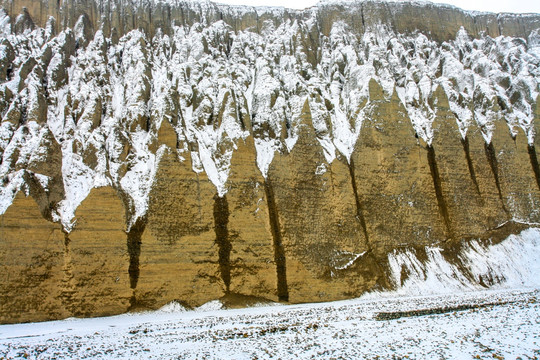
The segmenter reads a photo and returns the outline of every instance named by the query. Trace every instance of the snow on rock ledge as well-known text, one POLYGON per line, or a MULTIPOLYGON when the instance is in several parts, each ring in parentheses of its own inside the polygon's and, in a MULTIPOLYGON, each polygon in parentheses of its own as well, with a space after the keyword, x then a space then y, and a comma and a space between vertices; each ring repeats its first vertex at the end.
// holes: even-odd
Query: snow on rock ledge
MULTIPOLYGON (((93 187, 112 185, 126 194, 130 224, 145 214, 159 156, 156 146, 158 128, 162 121, 170 121, 191 152, 194 171, 205 171, 221 197, 226 193, 231 158, 239 140, 253 135, 259 169, 265 178, 275 152, 290 152, 297 141, 299 116, 306 99, 310 105, 313 126, 329 163, 342 154, 349 161, 365 119, 376 102, 387 100, 397 94, 418 136, 430 144, 433 137, 431 127, 437 108, 434 93, 439 86, 443 88, 464 137, 471 122, 479 124, 486 141, 490 142, 493 120, 503 117, 514 131, 520 126, 533 142, 533 122, 540 81, 539 32, 531 31, 527 39, 505 36, 469 35, 463 26, 452 39, 440 42, 421 32, 398 32, 386 23, 366 23, 361 33, 347 19, 335 18, 326 33, 319 22, 334 4, 326 3, 278 21, 288 10, 229 7, 211 3, 175 2, 173 6, 182 6, 202 16, 186 18, 184 23, 174 22, 149 32, 134 30, 118 33, 105 27, 92 33, 90 28, 96 20, 81 16, 73 29, 58 29, 58 35, 39 27, 13 33, 13 14, 0 13, 0 23, 4 39, 0 48, 0 63, 13 55, 7 78, 0 84, 2 124, 0 130, 0 146, 3 158, 0 174, 5 180, 1 201, 4 212, 14 195, 9 189, 19 189, 17 173, 26 163, 15 159, 32 150, 40 129, 49 128, 62 148, 64 198, 53 211, 66 230, 70 230, 76 208, 93 187), (234 17, 249 16, 252 11, 269 16, 253 27, 236 28, 227 16, 221 20, 212 17, 220 11, 234 17), (43 108, 47 106, 46 117, 26 124, 28 114, 43 108)), ((351 13, 366 5, 349 4, 351 13)))

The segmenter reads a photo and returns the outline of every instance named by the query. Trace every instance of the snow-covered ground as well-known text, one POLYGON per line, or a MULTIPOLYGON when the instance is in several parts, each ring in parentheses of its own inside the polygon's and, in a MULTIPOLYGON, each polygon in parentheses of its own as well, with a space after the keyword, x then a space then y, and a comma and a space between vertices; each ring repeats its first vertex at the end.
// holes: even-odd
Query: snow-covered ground
POLYGON ((362 299, 328 303, 280 306, 276 305, 235 310, 216 310, 217 301, 195 311, 183 311, 180 306, 169 306, 160 311, 90 319, 73 319, 51 322, 0 326, 0 359, 21 358, 43 359, 56 358, 187 359, 255 359, 270 358, 279 359, 382 358, 460 359, 483 358, 528 359, 540 357, 540 309, 538 289, 477 291, 435 296, 362 299), (390 316, 393 320, 379 320, 390 316))

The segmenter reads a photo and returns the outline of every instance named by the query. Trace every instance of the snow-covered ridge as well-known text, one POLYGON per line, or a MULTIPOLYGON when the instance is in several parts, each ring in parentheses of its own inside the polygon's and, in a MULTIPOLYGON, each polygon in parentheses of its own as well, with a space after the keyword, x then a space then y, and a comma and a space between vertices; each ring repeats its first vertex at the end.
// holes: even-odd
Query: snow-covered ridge
MULTIPOLYGON (((280 24, 270 19, 263 21, 258 31, 236 31, 223 20, 182 26, 172 25, 173 33, 167 34, 158 29, 152 37, 140 30, 129 31, 119 39, 104 30, 93 33, 85 17, 80 17, 72 30, 68 28, 55 35, 51 28, 23 28, 0 11, 1 37, 0 56, 3 72, 0 84, 2 96, 0 135, 2 191, 0 211, 5 211, 18 191, 24 187, 20 171, 39 161, 39 153, 46 152, 40 140, 45 130, 50 131, 62 152, 63 199, 53 210, 52 218, 61 221, 67 231, 72 229, 76 209, 93 187, 112 185, 127 195, 133 222, 147 212, 148 197, 163 148, 156 145, 158 131, 164 121, 170 122, 177 134, 182 151, 190 151, 194 172, 205 171, 220 197, 227 192, 231 158, 239 140, 254 135, 258 168, 265 177, 275 151, 292 151, 297 138, 300 114, 307 99, 315 132, 329 164, 340 154, 350 159, 364 120, 370 113, 373 102, 383 100, 371 98, 369 82, 373 79, 381 86, 386 100, 396 93, 405 108, 417 134, 430 144, 433 138, 431 127, 437 108, 434 94, 438 87, 443 89, 464 136, 471 122, 479 124, 487 141, 491 139, 491 123, 498 118, 504 118, 515 132, 520 127, 533 140, 532 122, 540 87, 540 35, 538 30, 531 32, 527 39, 504 36, 472 38, 463 27, 453 39, 440 43, 421 33, 401 34, 382 24, 375 25, 359 35, 346 21, 334 21, 327 37, 320 31, 315 11, 300 19, 285 19, 280 24)), ((190 6, 210 6, 212 2, 189 2, 190 6)))
MULTIPOLYGON (((45 7, 28 7, 29 14, 35 24, 45 28, 52 17, 56 20, 49 25, 58 32, 68 27, 73 27, 80 16, 85 14, 94 30, 114 27, 122 35, 134 29, 141 29, 154 35, 154 24, 170 34, 173 24, 190 26, 197 22, 207 25, 221 19, 237 31, 249 29, 258 31, 263 21, 270 19, 277 25, 285 20, 302 21, 312 16, 316 17, 320 28, 327 35, 333 20, 344 20, 360 34, 364 32, 364 27, 376 24, 385 24, 396 30, 398 25, 401 32, 411 33, 417 30, 439 32, 443 28, 453 29, 454 33, 459 27, 454 20, 462 21, 462 25, 476 37, 486 29, 491 36, 508 35, 525 37, 540 24, 540 14, 497 13, 464 10, 448 4, 419 0, 322 0, 315 5, 304 9, 290 9, 285 7, 234 5, 208 0, 112 0, 105 3, 90 1, 82 5, 70 0, 51 4, 45 7), (422 27, 424 23, 433 21, 436 27, 426 28, 422 27), (120 21, 118 17, 132 18, 130 21, 120 21), (427 13, 433 19, 417 20, 424 18, 427 13)), ((0 6, 8 11, 12 21, 25 21, 25 16, 19 13, 23 11, 23 3, 12 4, 11 0, 0 0, 0 6)), ((442 30, 444 40, 449 40, 452 34, 442 30)))
MULTIPOLYGON (((449 9, 458 10, 473 16, 477 15, 488 14, 496 14, 491 11, 465 10, 458 7, 454 5, 446 3, 443 1, 411 0, 319 0, 315 6, 320 7, 320 6, 337 5, 348 5, 366 3, 366 2, 373 3, 390 4, 398 6, 403 5, 409 5, 421 7, 429 6, 434 7, 445 8, 449 9)), ((527 13, 525 14, 519 14, 522 16, 532 15, 533 17, 538 15, 534 13, 527 13)), ((513 13, 507 13, 503 12, 502 14, 515 14, 513 13)))
MULTIPOLYGON (((332 5, 341 5, 349 6, 360 5, 363 3, 372 3, 392 5, 398 6, 403 5, 409 5, 421 7, 432 6, 458 10, 472 15, 483 14, 493 14, 493 12, 487 11, 481 11, 463 10, 456 6, 448 4, 443 1, 413 0, 320 0, 313 6, 302 9, 294 9, 281 6, 263 5, 252 6, 248 5, 240 5, 228 4, 226 0, 218 0, 214 1, 206 0, 133 0, 129 2, 129 6, 136 7, 161 6, 168 6, 172 8, 184 6, 203 9, 201 10, 206 11, 215 7, 223 11, 229 11, 234 12, 239 15, 254 11, 261 15, 266 13, 281 14, 285 11, 289 13, 301 13, 307 10, 332 5)), ((126 2, 112 2, 112 6, 126 6, 126 2)))
POLYGON ((257 14, 258 16, 269 15, 278 17, 283 16, 284 12, 291 13, 301 13, 303 10, 288 9, 284 7, 272 6, 260 6, 234 5, 223 3, 219 1, 199 0, 138 0, 134 1, 130 1, 128 5, 124 2, 120 1, 112 1, 110 5, 113 11, 118 11, 129 5, 134 10, 160 7, 175 8, 184 8, 194 12, 202 16, 218 12, 240 18, 247 14, 257 14))

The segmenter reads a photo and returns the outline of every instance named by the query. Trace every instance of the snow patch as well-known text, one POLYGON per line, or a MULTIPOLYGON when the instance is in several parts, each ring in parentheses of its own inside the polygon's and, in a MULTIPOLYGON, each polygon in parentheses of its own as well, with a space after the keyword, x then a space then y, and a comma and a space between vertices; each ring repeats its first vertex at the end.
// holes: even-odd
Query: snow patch
POLYGON ((210 312, 224 309, 224 307, 223 303, 219 300, 212 300, 196 308, 195 311, 200 312, 210 312))
POLYGON ((427 261, 420 261, 413 251, 402 251, 396 250, 388 256, 390 268, 390 277, 397 289, 391 292, 383 294, 394 296, 413 296, 450 293, 483 289, 482 283, 495 283, 491 288, 507 288, 540 287, 540 265, 537 260, 540 250, 540 228, 530 228, 517 235, 511 235, 501 243, 489 246, 483 245, 478 241, 470 241, 462 251, 459 256, 464 268, 473 276, 474 282, 463 274, 462 270, 447 261, 443 256, 440 248, 432 247, 426 247, 427 261), (407 274, 405 278, 401 278, 403 274, 407 274))
POLYGON ((169 303, 160 308, 157 312, 162 313, 180 313, 185 312, 188 310, 182 305, 177 301, 173 301, 169 303))

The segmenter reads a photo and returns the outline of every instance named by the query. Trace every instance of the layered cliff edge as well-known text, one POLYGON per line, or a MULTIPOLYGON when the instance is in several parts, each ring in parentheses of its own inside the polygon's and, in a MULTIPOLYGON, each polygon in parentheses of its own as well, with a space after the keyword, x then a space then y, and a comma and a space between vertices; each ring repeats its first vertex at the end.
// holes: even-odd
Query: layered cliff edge
POLYGON ((294 302, 325 301, 357 297, 369 291, 401 288, 410 279, 425 279, 438 272, 465 289, 505 284, 517 266, 514 251, 538 251, 530 229, 540 224, 540 169, 537 154, 540 126, 540 15, 474 13, 431 3, 327 2, 302 11, 220 5, 209 2, 29 1, 1 1, 0 20, 0 176, 3 182, 0 191, 0 322, 15 322, 113 314, 140 309, 154 309, 174 300, 193 308, 216 298, 237 305, 269 300, 294 302))

